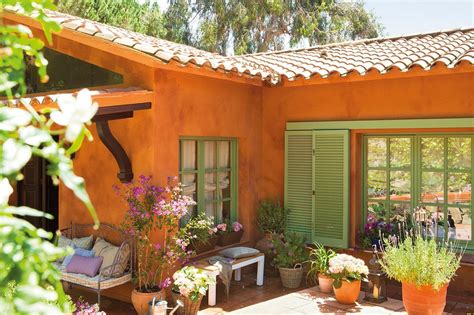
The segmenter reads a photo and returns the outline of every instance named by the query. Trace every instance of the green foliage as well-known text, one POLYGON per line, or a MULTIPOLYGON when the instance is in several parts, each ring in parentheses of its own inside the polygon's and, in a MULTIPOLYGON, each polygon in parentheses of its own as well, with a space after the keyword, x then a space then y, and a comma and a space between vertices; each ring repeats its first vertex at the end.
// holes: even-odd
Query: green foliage
POLYGON ((259 205, 257 209, 257 225, 260 231, 264 233, 282 234, 285 230, 286 226, 286 222, 288 210, 282 206, 278 200, 271 200, 262 200, 259 205))
POLYGON ((376 37, 380 34, 382 28, 372 13, 366 11, 362 1, 348 2, 339 0, 325 1, 307 1, 303 0, 293 1, 274 0, 270 1, 238 0, 225 1, 219 0, 168 0, 168 8, 162 15, 156 3, 148 0, 141 4, 138 0, 58 0, 58 6, 60 11, 154 36, 189 45, 220 54, 240 54, 282 49, 289 45, 293 47, 305 45, 316 45, 347 40, 376 37))
POLYGON ((391 278, 401 282, 411 283, 417 286, 432 286, 435 290, 439 290, 442 286, 450 282, 459 266, 462 255, 457 255, 456 250, 452 244, 443 245, 438 243, 433 239, 424 239, 422 236, 418 235, 413 237, 408 237, 397 246, 387 241, 383 255, 379 262, 384 272, 391 278))
POLYGON ((178 233, 178 238, 185 242, 186 244, 190 244, 194 246, 200 243, 207 244, 210 238, 215 234, 217 230, 214 226, 214 217, 207 217, 205 213, 199 213, 198 215, 187 222, 185 226, 180 229, 178 233))
POLYGON ((59 11, 73 15, 82 17, 107 24, 134 31, 156 37, 163 37, 165 34, 164 21, 158 4, 154 1, 147 0, 139 2, 136 0, 59 0, 57 4, 59 11))
POLYGON ((309 278, 311 282, 314 282, 317 275, 319 274, 323 275, 327 275, 329 271, 329 260, 336 255, 335 251, 331 249, 327 249, 321 244, 316 242, 313 244, 314 248, 310 250, 309 256, 310 268, 307 274, 307 278, 309 278))
POLYGON ((294 233, 287 233, 282 237, 275 234, 272 241, 276 255, 274 262, 276 267, 291 268, 298 264, 302 264, 308 260, 308 253, 306 247, 306 239, 302 236, 298 234, 294 233))
MULTIPOLYGON (((60 109, 45 109, 38 113, 28 104, 24 104, 25 109, 0 105, 0 309, 7 314, 57 314, 68 313, 73 310, 69 297, 65 294, 60 281, 61 276, 59 271, 52 263, 58 258, 66 255, 68 251, 55 246, 50 242, 54 235, 36 227, 20 217, 27 216, 51 218, 51 216, 40 211, 26 207, 12 207, 8 205, 8 199, 13 190, 10 183, 23 179, 21 171, 33 155, 43 158, 48 162, 47 174, 52 177, 56 185, 60 180, 87 206, 97 226, 98 220, 85 188, 84 180, 74 174, 71 154, 79 149, 85 137, 91 139, 90 133, 85 127, 95 113, 97 109, 84 90, 82 99, 90 102, 78 105, 73 97, 62 99, 68 104, 60 109), (53 136, 60 136, 60 140, 56 142, 53 136)), ((21 97, 26 90, 24 77, 27 60, 37 67, 39 76, 45 81, 47 80, 46 69, 47 62, 40 51, 44 45, 40 40, 33 38, 31 30, 25 26, 15 25, 5 25, 0 23, 0 93, 7 95, 9 99, 21 97)), ((6 8, 14 7, 19 13, 32 17, 42 24, 47 39, 51 41, 51 32, 59 30, 59 26, 48 19, 44 13, 43 8, 55 9, 50 0, 1 0, 0 5, 0 13, 6 8)))

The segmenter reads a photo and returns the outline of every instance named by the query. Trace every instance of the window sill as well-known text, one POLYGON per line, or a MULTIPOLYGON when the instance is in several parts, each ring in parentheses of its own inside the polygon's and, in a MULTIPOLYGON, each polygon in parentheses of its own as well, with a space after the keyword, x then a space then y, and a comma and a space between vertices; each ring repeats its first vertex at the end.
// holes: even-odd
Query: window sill
POLYGON ((226 246, 216 246, 213 250, 204 252, 199 254, 195 256, 190 259, 190 262, 194 262, 202 259, 208 257, 212 256, 216 254, 220 251, 224 249, 229 248, 241 246, 249 246, 251 242, 249 241, 241 241, 241 242, 233 244, 226 246))

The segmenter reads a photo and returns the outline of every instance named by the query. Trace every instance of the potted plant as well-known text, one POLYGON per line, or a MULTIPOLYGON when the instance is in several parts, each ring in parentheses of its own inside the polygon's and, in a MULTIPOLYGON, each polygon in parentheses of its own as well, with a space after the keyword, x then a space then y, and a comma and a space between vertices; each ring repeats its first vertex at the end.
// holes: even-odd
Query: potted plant
POLYGON ((359 295, 361 284, 361 280, 367 280, 367 276, 369 271, 363 260, 354 257, 346 254, 336 254, 335 256, 329 259, 329 275, 333 280, 333 287, 335 295, 337 301, 343 304, 354 304, 359 295))
POLYGON ((176 178, 168 178, 167 187, 158 187, 151 184, 151 176, 140 175, 138 182, 126 183, 123 188, 115 187, 116 193, 125 200, 129 208, 125 215, 122 228, 136 239, 136 271, 134 275, 135 286, 131 298, 134 307, 138 314, 146 314, 148 307, 148 302, 154 297, 165 299, 165 293, 162 289, 170 285, 171 281, 166 276, 170 268, 177 262, 186 259, 189 254, 184 246, 175 240, 172 235, 177 226, 179 219, 187 213, 188 207, 195 204, 193 200, 181 194, 181 185, 176 178), (163 230, 165 234, 161 242, 154 243, 151 238, 152 231, 163 230))
POLYGON ((300 286, 303 274, 303 265, 308 259, 308 255, 305 244, 305 238, 295 233, 288 233, 283 237, 274 235, 273 243, 275 256, 274 261, 275 266, 278 268, 283 286, 287 288, 296 288, 300 286))
POLYGON ((287 209, 282 206, 278 199, 267 199, 260 201, 260 202, 257 208, 257 227, 264 237, 256 242, 255 248, 264 253, 266 257, 265 262, 265 275, 271 275, 278 276, 278 272, 274 265, 274 259, 275 255, 273 251, 273 245, 272 240, 274 235, 279 235, 284 233, 286 226, 287 209))
POLYGON ((329 260, 335 256, 336 252, 331 249, 327 249, 321 244, 314 242, 314 248, 310 250, 309 256, 310 268, 307 274, 307 278, 314 282, 317 275, 320 291, 326 293, 331 293, 333 289, 333 279, 329 275, 329 260))
POLYGON ((220 246, 226 246, 240 242, 244 231, 242 224, 236 221, 231 224, 229 220, 227 220, 221 223, 216 226, 217 230, 218 239, 217 244, 220 246))
POLYGON ((190 266, 186 266, 174 273, 173 278, 174 282, 172 288, 172 296, 174 304, 177 305, 177 300, 181 300, 185 306, 181 309, 178 309, 178 314, 191 315, 197 314, 203 297, 205 295, 209 285, 215 283, 213 278, 206 274, 203 270, 190 266))
POLYGON ((427 239, 420 235, 415 235, 398 242, 392 242, 386 241, 383 253, 383 257, 379 260, 382 270, 386 273, 388 277, 396 280, 402 283, 402 294, 404 307, 409 314, 442 314, 446 303, 447 288, 456 271, 459 267, 462 253, 456 253, 456 249, 454 245, 450 243, 439 243, 434 239, 427 239))
POLYGON ((195 217, 188 221, 184 227, 180 229, 178 234, 180 239, 185 240, 189 244, 188 249, 198 254, 209 251, 213 250, 217 244, 218 238, 215 234, 217 232, 217 228, 214 225, 214 219, 211 217, 207 217, 205 213, 200 213, 195 217))

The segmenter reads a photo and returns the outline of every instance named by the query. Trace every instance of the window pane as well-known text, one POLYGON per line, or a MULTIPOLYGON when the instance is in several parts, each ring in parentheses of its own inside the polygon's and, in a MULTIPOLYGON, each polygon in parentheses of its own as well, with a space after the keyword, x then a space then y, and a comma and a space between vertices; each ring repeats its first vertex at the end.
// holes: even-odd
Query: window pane
POLYGON ((439 206, 423 206, 419 211, 415 212, 414 216, 417 226, 422 226, 424 230, 423 232, 430 236, 436 236, 440 238, 445 238, 444 218, 444 214, 443 207, 439 206))
POLYGON ((389 217, 390 215, 390 221, 395 224, 410 221, 411 213, 410 214, 411 209, 411 205, 408 203, 407 204, 403 203, 401 204, 391 204, 390 207, 390 212, 389 217))
POLYGON ((382 170, 383 171, 377 170, 369 170, 368 173, 368 196, 369 198, 380 199, 385 199, 386 197, 387 185, 386 172, 382 170))
POLYGON ((216 195, 216 173, 211 172, 213 173, 205 173, 205 192, 204 190, 205 200, 208 201, 215 200, 217 196, 216 195))
POLYGON ((221 172, 218 174, 219 182, 219 190, 218 192, 220 199, 228 198, 232 197, 230 195, 230 173, 228 172, 221 172))
POLYGON ((206 202, 205 209, 206 216, 211 217, 215 218, 214 219, 215 221, 216 214, 216 210, 215 212, 216 206, 215 208, 215 203, 211 202, 207 203, 206 202))
POLYGON ((437 168, 441 169, 444 168, 444 138, 421 138, 422 162, 422 168, 437 168))
POLYGON ((396 137, 390 139, 390 167, 409 167, 411 164, 411 138, 400 138, 396 137))
POLYGON ((221 168, 229 168, 230 166, 230 142, 228 141, 219 141, 218 144, 218 155, 219 155, 218 159, 219 163, 218 167, 221 168))
POLYGON ((212 169, 216 168, 216 142, 214 141, 205 141, 204 144, 204 152, 205 168, 208 169, 212 169))
POLYGON ((184 140, 182 141, 181 142, 181 164, 182 162, 181 169, 184 170, 196 170, 197 168, 197 158, 196 141, 192 141, 184 140))
POLYGON ((386 211, 385 207, 383 203, 369 202, 368 207, 368 212, 374 216, 377 220, 380 219, 385 219, 386 217, 386 211))
POLYGON ((444 194, 443 184, 444 174, 441 172, 422 172, 422 182, 421 186, 422 200, 424 202, 438 203, 442 203, 444 194))
POLYGON ((471 169, 471 138, 454 137, 452 138, 448 138, 448 168, 455 169, 471 169))
POLYGON ((450 239, 463 240, 472 240, 472 233, 471 210, 468 208, 461 208, 449 207, 448 210, 448 225, 449 227, 448 236, 450 239))
POLYGON ((471 202, 471 173, 450 173, 448 176, 448 203, 462 203, 466 204, 471 202))
POLYGON ((231 202, 229 201, 225 201, 224 203, 223 201, 222 216, 223 220, 229 220, 232 218, 230 217, 231 211, 231 202))
POLYGON ((368 138, 368 147, 367 158, 369 167, 385 167, 387 164, 386 158, 387 148, 387 143, 385 138, 368 138))
POLYGON ((411 176, 410 172, 402 171, 390 171, 390 200, 411 200, 411 189, 410 191, 411 183, 411 176))

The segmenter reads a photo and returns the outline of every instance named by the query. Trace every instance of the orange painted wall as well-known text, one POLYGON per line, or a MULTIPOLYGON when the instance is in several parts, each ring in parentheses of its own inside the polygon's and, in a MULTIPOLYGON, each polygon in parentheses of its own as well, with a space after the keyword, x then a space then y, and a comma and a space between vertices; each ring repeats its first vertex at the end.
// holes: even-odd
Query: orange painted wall
MULTIPOLYGON (((263 100, 262 145, 264 149, 262 157, 262 176, 258 184, 262 189, 262 197, 277 196, 283 196, 284 182, 284 133, 286 126, 286 122, 293 121, 367 120, 374 119, 444 118, 463 117, 474 117, 474 95, 472 91, 474 84, 474 75, 470 73, 427 77, 416 77, 400 79, 378 80, 344 83, 315 85, 298 87, 263 88, 263 100)), ((351 139, 351 245, 354 245, 356 224, 360 216, 360 142, 357 131, 352 131, 351 139)))

